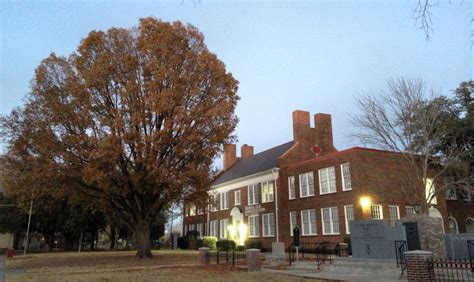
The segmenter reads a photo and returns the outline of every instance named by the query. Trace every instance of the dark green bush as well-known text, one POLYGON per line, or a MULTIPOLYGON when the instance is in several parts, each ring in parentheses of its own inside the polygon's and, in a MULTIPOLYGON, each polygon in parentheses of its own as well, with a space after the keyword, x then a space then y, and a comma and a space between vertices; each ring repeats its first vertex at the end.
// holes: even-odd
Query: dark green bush
POLYGON ((217 238, 215 237, 208 236, 206 237, 201 237, 201 238, 197 240, 197 246, 198 248, 202 247, 206 247, 210 249, 211 250, 216 250, 216 248, 217 238))
POLYGON ((199 236, 199 232, 194 230, 190 231, 188 231, 185 237, 184 237, 187 243, 187 248, 193 250, 197 249, 198 247, 197 241, 198 241, 199 236))
POLYGON ((179 236, 178 241, 177 243, 179 248, 182 249, 188 249, 188 244, 186 239, 185 241, 185 237, 180 237, 179 236))
POLYGON ((235 250, 236 246, 236 243, 232 240, 225 239, 221 239, 217 241, 216 246, 218 250, 223 251, 235 250))
POLYGON ((236 251, 237 251, 241 252, 246 250, 245 246, 241 245, 240 245, 236 247, 236 251))
POLYGON ((263 252, 267 251, 265 250, 267 249, 263 247, 263 242, 261 240, 257 240, 249 239, 245 241, 245 248, 248 249, 259 249, 263 252))

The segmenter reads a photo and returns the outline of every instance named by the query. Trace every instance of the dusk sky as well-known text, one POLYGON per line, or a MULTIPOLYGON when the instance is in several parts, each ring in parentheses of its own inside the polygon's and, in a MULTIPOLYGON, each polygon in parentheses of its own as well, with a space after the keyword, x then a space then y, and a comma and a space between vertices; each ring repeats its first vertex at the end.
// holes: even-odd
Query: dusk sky
POLYGON ((285 2, 265 1, 261 2, 199 1, 170 1, 67 1, 63 2, 33 1, 1 1, 0 6, 1 35, 0 80, 0 114, 7 114, 15 107, 22 105, 22 99, 29 91, 29 81, 33 78, 34 70, 50 52, 67 56, 74 52, 80 41, 92 30, 105 30, 111 27, 132 27, 138 24, 139 18, 151 16, 167 21, 180 21, 193 24, 204 34, 208 48, 226 64, 227 68, 240 83, 238 93, 241 98, 236 113, 240 119, 236 132, 240 144, 251 144, 259 152, 292 139, 291 112, 296 109, 332 114, 335 145, 340 150, 355 145, 345 137, 351 132, 348 116, 356 111, 354 98, 361 93, 385 89, 387 79, 404 76, 421 78, 447 95, 463 80, 473 79, 473 49, 471 33, 474 27, 470 22, 473 12, 472 1, 446 1, 432 8, 434 34, 431 41, 426 41, 424 33, 416 28, 412 13, 417 1, 343 1, 285 2))

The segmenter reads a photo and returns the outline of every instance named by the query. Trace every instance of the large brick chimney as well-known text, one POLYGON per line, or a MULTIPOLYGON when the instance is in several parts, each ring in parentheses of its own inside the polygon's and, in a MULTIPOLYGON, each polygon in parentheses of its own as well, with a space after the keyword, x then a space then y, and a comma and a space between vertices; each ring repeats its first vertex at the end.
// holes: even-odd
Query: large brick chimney
POLYGON ((310 113, 306 111, 297 110, 292 113, 293 123, 293 131, 294 141, 299 143, 303 150, 311 150, 314 146, 318 146, 321 150, 320 156, 321 155, 337 151, 333 145, 331 114, 318 113, 314 115, 314 128, 311 128, 310 123, 310 113))
POLYGON ((223 160, 224 170, 226 170, 232 166, 237 160, 236 151, 236 145, 234 144, 225 144, 224 147, 224 153, 223 160))
POLYGON ((241 146, 241 158, 244 159, 248 158, 253 157, 254 153, 254 147, 246 144, 245 144, 241 146))
POLYGON ((333 144, 332 126, 331 115, 322 113, 316 113, 314 117, 316 144, 321 148, 323 153, 327 153, 336 151, 333 144))
POLYGON ((296 110, 297 111, 293 111, 292 115, 293 121, 293 136, 295 141, 303 140, 304 139, 308 139, 310 134, 310 113, 306 111, 296 110))

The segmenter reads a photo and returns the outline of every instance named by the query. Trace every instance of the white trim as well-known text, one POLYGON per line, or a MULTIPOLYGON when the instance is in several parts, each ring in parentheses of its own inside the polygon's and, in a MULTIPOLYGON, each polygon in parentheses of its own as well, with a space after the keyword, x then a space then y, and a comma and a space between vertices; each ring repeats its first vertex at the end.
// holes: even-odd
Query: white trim
POLYGON ((229 208, 229 203, 228 192, 230 191, 224 191, 219 193, 219 210, 228 210, 229 208), (225 195, 224 199, 223 201, 223 197, 225 195), (223 204, 225 204, 225 208, 224 206, 223 204))
POLYGON ((350 207, 352 208, 352 220, 354 220, 354 205, 350 204, 352 205, 344 205, 344 212, 345 222, 345 226, 346 234, 350 234, 349 221, 347 217, 347 208, 350 207))
POLYGON ((320 195, 323 195, 335 193, 337 192, 336 178, 335 173, 335 166, 329 166, 331 167, 327 167, 318 169, 318 175, 319 189, 320 195), (328 188, 328 192, 322 192, 322 188, 321 175, 322 170, 326 170, 327 171, 326 173, 328 188), (329 171, 332 167, 334 171, 334 189, 336 190, 332 191, 330 190, 331 188, 331 182, 330 175, 329 171))
POLYGON ((254 183, 247 186, 247 194, 248 198, 247 205, 248 206, 256 205, 260 203, 260 200, 257 200, 255 196, 256 195, 258 195, 258 193, 257 194, 254 192, 258 191, 258 183, 254 183), (252 203, 251 204, 250 197, 250 187, 252 187, 253 193, 252 191, 253 199, 252 203))
POLYGON ((256 218, 256 220, 259 221, 259 215, 249 215, 248 218, 248 238, 256 238, 260 237, 260 226, 259 222, 258 223, 258 228, 255 229, 257 235, 253 235, 253 237, 250 233, 251 227, 250 222, 250 218, 256 218))
POLYGON ((378 220, 383 220, 383 209, 382 205, 378 204, 372 204, 371 207, 371 219, 378 220), (379 207, 380 209, 380 218, 373 218, 373 214, 372 207, 379 207))
POLYGON ((274 202, 275 198, 275 182, 273 181, 265 181, 263 182, 260 183, 261 194, 260 192, 261 198, 261 203, 269 203, 274 202), (272 191, 271 196, 272 194, 272 199, 268 201, 265 201, 264 186, 264 184, 266 184, 268 189, 270 182, 272 185, 272 191))
MULTIPOLYGON (((352 189, 352 178, 351 181, 351 187, 349 189, 345 189, 345 183, 344 174, 344 170, 343 166, 346 165, 348 165, 349 167, 349 178, 351 178, 350 167, 350 163, 348 162, 347 162, 340 165, 342 186, 342 191, 351 191, 352 189)), ((336 189, 337 191, 337 188, 336 189)))
POLYGON ((234 192, 234 206, 241 205, 241 190, 237 190, 235 191, 234 192), (237 197, 237 192, 239 195, 239 197, 237 197), (239 200, 237 204, 237 199, 239 200))
MULTIPOLYGON (((276 221, 274 213, 264 213, 266 214, 262 214, 262 237, 268 238, 269 237, 275 237, 275 221, 276 221), (269 221, 270 227, 271 227, 271 223, 270 218, 271 220, 271 215, 273 215, 274 226, 273 231, 273 235, 265 235, 265 223, 264 216, 268 216, 269 217, 269 221)), ((270 232, 272 228, 269 228, 270 232)))
POLYGON ((314 172, 312 171, 308 171, 298 175, 299 183, 299 197, 302 198, 306 198, 315 196, 314 185, 314 172), (305 180, 308 194, 305 196, 301 196, 303 195, 302 190, 302 180, 301 182, 302 177, 300 176, 304 175, 305 180), (311 174, 313 178, 313 194, 309 194, 310 191, 309 186, 309 179, 308 175, 311 174))
POLYGON ((317 217, 316 213, 316 209, 305 209, 307 210, 302 210, 300 211, 301 221, 301 236, 316 236, 317 234, 317 222, 316 217, 317 217), (304 220, 303 212, 308 212, 308 215, 309 233, 307 234, 304 233, 304 223, 303 218, 304 220), (314 212, 315 219, 314 217, 315 228, 316 232, 315 233, 311 233, 312 226, 311 219, 310 214, 311 216, 311 211, 315 211, 314 212))
POLYGON ((294 175, 292 176, 288 176, 288 192, 289 200, 293 200, 296 199, 296 184, 295 177, 294 175), (293 180, 293 185, 294 197, 291 197, 291 183, 290 178, 294 179, 293 180))
POLYGON ((454 220, 455 226, 455 234, 459 234, 459 226, 457 221, 455 217, 451 216, 449 216, 448 219, 448 223, 449 231, 451 231, 451 226, 449 226, 450 222, 450 220, 454 220))
POLYGON ((254 174, 243 177, 225 182, 217 185, 211 186, 211 190, 218 190, 219 192, 232 190, 243 187, 253 184, 273 180, 278 180, 278 174, 279 168, 273 168, 268 170, 254 174))
POLYGON ((336 210, 338 214, 338 225, 339 225, 339 218, 339 214, 337 206, 332 206, 334 207, 329 207, 321 208, 321 219, 322 231, 322 235, 340 235, 340 226, 339 226, 338 227, 339 231, 338 232, 334 232, 334 222, 332 214, 332 209, 336 209, 336 210), (323 211, 324 209, 328 209, 329 210, 329 214, 330 232, 326 232, 324 222, 323 211))
POLYGON ((392 220, 395 221, 400 219, 400 213, 399 206, 397 205, 388 205, 389 213, 389 220, 392 221, 392 220), (395 207, 396 209, 397 217, 396 219, 392 219, 391 208, 392 208, 395 207))

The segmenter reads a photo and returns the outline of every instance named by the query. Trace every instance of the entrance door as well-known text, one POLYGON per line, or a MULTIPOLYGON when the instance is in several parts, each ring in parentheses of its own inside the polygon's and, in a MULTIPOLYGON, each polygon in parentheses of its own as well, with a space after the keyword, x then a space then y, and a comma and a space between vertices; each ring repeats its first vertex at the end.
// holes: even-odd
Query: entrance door
POLYGON ((406 222, 402 224, 405 226, 405 227, 407 243, 407 247, 408 251, 416 250, 420 250, 421 248, 417 222, 406 222))

